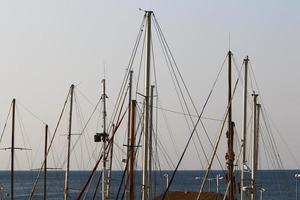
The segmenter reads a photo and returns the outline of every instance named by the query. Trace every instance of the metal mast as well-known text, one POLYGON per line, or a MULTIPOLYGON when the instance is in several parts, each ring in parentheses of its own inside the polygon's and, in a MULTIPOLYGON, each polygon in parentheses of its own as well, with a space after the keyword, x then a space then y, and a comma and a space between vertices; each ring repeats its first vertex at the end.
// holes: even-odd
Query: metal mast
POLYGON ((132 100, 130 104, 130 145, 128 146, 129 152, 129 158, 128 156, 129 162, 129 169, 128 173, 129 177, 129 189, 128 200, 133 200, 135 196, 135 187, 134 183, 135 175, 134 171, 135 161, 135 122, 136 104, 136 100, 132 100))
POLYGON ((145 11, 145 17, 147 18, 146 23, 146 53, 146 57, 145 64, 146 62, 145 71, 145 78, 144 99, 144 103, 143 130, 143 163, 142 184, 142 200, 148 200, 149 198, 149 174, 148 165, 149 143, 149 100, 150 80, 150 76, 151 54, 151 16, 153 12, 151 11, 145 11))
POLYGON ((227 173, 227 183, 229 184, 228 195, 228 200, 233 200, 235 199, 234 192, 234 184, 235 184, 233 171, 234 163, 234 157, 233 144, 234 134, 233 130, 234 124, 232 121, 232 99, 231 80, 231 65, 232 53, 230 50, 228 53, 228 130, 227 134, 228 152, 226 153, 227 167, 228 172, 227 173))
POLYGON ((106 195, 107 199, 110 199, 110 186, 112 185, 110 185, 112 173, 112 167, 113 155, 114 139, 115 130, 115 126, 113 123, 112 128, 113 130, 111 139, 109 157, 109 165, 107 173, 107 184, 106 195))
POLYGON ((256 175, 258 164, 258 107, 257 100, 258 94, 255 94, 254 92, 253 97, 253 137, 252 156, 252 162, 251 181, 251 187, 252 191, 251 196, 251 200, 256 200, 257 193, 256 189, 256 175))
POLYGON ((45 140, 44 155, 44 200, 48 199, 47 198, 47 147, 48 131, 48 126, 46 123, 45 128, 45 140))
POLYGON ((11 147, 11 200, 14 200, 14 147, 15 149, 14 145, 14 141, 15 127, 15 107, 16 101, 17 100, 13 99, 12 104, 12 130, 11 147))
POLYGON ((72 126, 72 118, 73 102, 74 84, 72 84, 70 88, 70 103, 69 120, 69 124, 67 140, 68 140, 67 158, 67 163, 65 175, 64 195, 64 200, 68 200, 69 198, 69 177, 70 159, 70 152, 71 144, 72 126))
POLYGON ((108 135, 106 131, 106 114, 107 116, 106 109, 106 97, 107 99, 106 92, 105 79, 102 80, 103 89, 103 93, 101 98, 103 103, 103 129, 102 136, 103 148, 102 153, 103 153, 102 177, 102 200, 106 200, 107 198, 107 177, 106 164, 107 160, 106 153, 106 144, 108 139, 108 135))
POLYGON ((153 125, 153 102, 154 94, 153 96, 154 90, 155 85, 151 85, 151 92, 150 109, 150 118, 149 135, 149 199, 152 199, 152 151, 152 141, 153 125))
POLYGON ((102 79, 103 92, 101 96, 101 98, 103 105, 103 109, 102 113, 103 123, 102 127, 103 127, 102 133, 96 133, 94 136, 94 141, 97 142, 103 142, 102 149, 102 177, 101 194, 102 200, 104 200, 108 199, 109 192, 108 189, 106 164, 107 160, 106 150, 106 146, 108 139, 108 135, 106 131, 106 114, 107 116, 106 109, 106 99, 107 97, 106 92, 105 79, 102 79))
POLYGON ((244 200, 245 191, 244 188, 245 182, 244 167, 246 164, 246 146, 247 128, 247 96, 248 90, 247 92, 248 86, 247 87, 248 77, 248 64, 249 60, 248 55, 244 60, 245 68, 244 73, 244 79, 243 104, 243 131, 242 148, 242 152, 243 152, 242 156, 241 175, 241 200, 244 200))

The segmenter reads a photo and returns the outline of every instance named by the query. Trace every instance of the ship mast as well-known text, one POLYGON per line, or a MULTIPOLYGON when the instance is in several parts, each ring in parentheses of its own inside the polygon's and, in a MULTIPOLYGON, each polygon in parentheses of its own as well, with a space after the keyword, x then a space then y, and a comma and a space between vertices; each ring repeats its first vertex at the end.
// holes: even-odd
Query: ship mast
POLYGON ((97 142, 103 142, 102 149, 102 177, 101 194, 102 200, 107 200, 109 195, 108 186, 108 182, 106 166, 107 161, 106 148, 107 143, 108 139, 108 135, 106 131, 106 115, 107 117, 106 108, 106 99, 107 97, 106 92, 105 79, 102 79, 102 82, 103 92, 101 96, 101 98, 103 105, 102 117, 103 121, 102 129, 102 133, 96 133, 94 136, 94 141, 97 142))
POLYGON ((154 90, 155 85, 151 85, 151 92, 150 109, 150 116, 149 137, 149 199, 152 199, 152 167, 152 154, 153 150, 152 146, 153 144, 152 140, 153 126, 153 102, 154 94, 153 96, 154 90))
POLYGON ((114 139, 115 130, 115 126, 113 123, 112 128, 113 131, 112 134, 110 146, 109 157, 108 163, 109 161, 109 166, 107 172, 107 184, 106 195, 107 199, 110 199, 110 191, 111 185, 112 169, 113 155, 114 139))
POLYGON ((234 131, 233 133, 234 124, 232 121, 232 98, 231 81, 232 75, 231 77, 232 66, 231 68, 232 62, 231 63, 232 57, 232 53, 230 50, 228 53, 228 129, 227 134, 228 152, 226 153, 227 167, 227 171, 228 169, 227 176, 227 183, 229 184, 228 195, 228 200, 233 200, 235 199, 234 190, 234 176, 233 172, 234 162, 234 154, 233 147, 234 131))
MULTIPOLYGON (((131 181, 133 175, 131 169, 131 164, 133 157, 130 157, 135 154, 131 154, 134 149, 134 147, 131 147, 131 141, 134 139, 131 134, 131 126, 132 120, 131 122, 132 114, 132 91, 132 82, 133 70, 130 70, 129 73, 128 93, 128 104, 129 108, 128 115, 128 120, 127 143, 127 158, 126 162, 128 163, 129 167, 126 173, 127 173, 127 182, 129 183, 129 187, 126 187, 126 195, 128 200, 133 199, 134 197, 134 188, 132 192, 132 186, 130 185, 134 183, 133 182, 133 180, 131 184, 131 181)), ((134 133, 134 128, 133 130, 133 135, 134 133)))
POLYGON ((103 103, 103 125, 102 140, 103 144, 102 146, 103 150, 102 151, 103 155, 102 169, 102 200, 106 200, 107 198, 107 175, 106 164, 107 160, 106 151, 106 144, 108 139, 108 135, 106 131, 106 114, 107 116, 106 109, 106 98, 107 98, 106 94, 105 79, 102 80, 103 89, 103 93, 101 98, 103 103))
POLYGON ((256 182, 256 174, 258 166, 258 140, 259 122, 260 106, 261 105, 257 103, 257 100, 258 94, 253 93, 253 98, 253 137, 252 156, 252 162, 251 181, 251 187, 252 191, 251 196, 251 200, 256 200, 257 193, 256 182))
POLYGON ((135 196, 135 187, 134 182, 135 176, 134 172, 135 160, 135 121, 136 115, 135 117, 136 109, 136 100, 132 100, 130 104, 130 143, 128 147, 129 151, 129 158, 128 156, 129 162, 129 169, 128 173, 129 183, 129 187, 128 200, 133 200, 135 196))
POLYGON ((71 144, 72 126, 72 118, 73 102, 74 84, 72 84, 70 88, 70 103, 69 120, 68 136, 67 137, 68 141, 67 158, 67 163, 65 175, 64 195, 64 200, 68 200, 69 198, 69 177, 70 159, 70 152, 71 144))
POLYGON ((13 99, 12 104, 12 130, 11 147, 11 200, 14 200, 14 149, 15 151, 14 142, 15 126, 15 107, 16 101, 17 100, 13 99))
POLYGON ((244 60, 245 67, 244 72, 244 79, 243 104, 243 131, 242 148, 242 152, 243 152, 242 156, 241 175, 241 200, 244 200, 245 190, 244 191, 245 180, 244 167, 246 164, 246 146, 247 128, 247 96, 248 90, 247 92, 248 86, 247 87, 248 77, 248 64, 249 60, 248 55, 244 60))
POLYGON ((46 123, 45 128, 45 139, 44 154, 44 200, 48 199, 47 198, 47 147, 48 131, 48 126, 46 123))
MULTIPOLYGON (((126 161, 130 166, 130 155, 131 147, 130 149, 131 139, 130 127, 131 121, 131 109, 132 91, 132 78, 133 72, 131 69, 129 72, 129 76, 128 93, 128 104, 129 108, 128 117, 128 124, 127 129, 128 127, 127 134, 127 159, 126 161), (127 162, 128 159, 129 162, 127 162)), ((125 189, 127 190, 126 191, 127 199, 130 200, 130 187, 125 189)), ((129 182, 130 185, 130 179, 131 173, 130 175, 130 170, 127 170, 127 179, 129 182)))
POLYGON ((143 108, 144 106, 143 119, 143 163, 142 184, 142 200, 148 200, 149 198, 149 171, 148 167, 149 167, 148 163, 149 147, 149 104, 150 80, 150 76, 151 54, 151 15, 154 13, 151 11, 145 11, 145 15, 147 19, 146 22, 146 57, 145 64, 146 62, 145 71, 145 80, 144 97, 143 108))

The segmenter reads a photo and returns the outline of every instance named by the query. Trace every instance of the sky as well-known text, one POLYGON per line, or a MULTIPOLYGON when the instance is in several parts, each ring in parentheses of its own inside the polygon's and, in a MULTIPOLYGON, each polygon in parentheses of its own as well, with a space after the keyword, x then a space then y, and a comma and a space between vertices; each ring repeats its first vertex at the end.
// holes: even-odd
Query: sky
MULTIPOLYGON (((274 133, 278 143, 279 152, 282 152, 282 158, 287 168, 299 168, 300 159, 296 156, 300 153, 298 142, 300 138, 298 128, 300 91, 298 81, 300 77, 299 55, 300 49, 300 17, 299 12, 300 2, 291 0, 239 1, 235 0, 221 1, 212 1, 194 0, 188 1, 170 0, 108 1, 58 0, 46 1, 30 0, 24 1, 18 0, 12 1, 0 0, 0 7, 0 114, 0 128, 4 127, 11 100, 14 98, 33 113, 41 120, 48 123, 53 131, 69 88, 72 83, 78 85, 80 91, 95 104, 100 96, 101 89, 100 80, 106 76, 110 105, 114 102, 128 63, 143 15, 139 8, 153 10, 167 38, 169 44, 198 108, 201 108, 229 48, 231 48, 239 68, 245 55, 249 55, 263 101, 269 115, 280 134, 274 133), (290 156, 291 151, 297 160, 290 156)), ((40 145, 42 139, 43 125, 37 120, 29 117, 27 112, 24 122, 32 147, 40 145)), ((219 110, 224 104, 217 104, 209 106, 213 111, 207 115, 218 118, 224 114, 224 110, 219 110)), ((198 169, 200 164, 186 157, 184 169, 198 169)), ((175 140, 179 142, 179 154, 188 138, 174 134, 175 140)), ((90 113, 91 107, 84 109, 86 113, 90 113)), ((26 168, 22 161, 18 168, 26 168)), ((1 146, 9 145, 8 139, 1 146)), ((226 84, 221 84, 219 89, 225 88, 226 84)), ((222 98, 216 94, 215 99, 222 98)), ((170 151, 171 157, 176 158, 170 151)), ((9 152, 3 152, 1 156, 9 152)), ((6 165, 0 167, 5 169, 6 165)))

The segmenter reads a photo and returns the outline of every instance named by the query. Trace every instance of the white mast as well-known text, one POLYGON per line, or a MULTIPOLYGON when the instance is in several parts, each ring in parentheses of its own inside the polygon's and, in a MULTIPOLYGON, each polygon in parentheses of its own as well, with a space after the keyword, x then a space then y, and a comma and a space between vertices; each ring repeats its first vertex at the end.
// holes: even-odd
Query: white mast
POLYGON ((69 193, 68 195, 69 187, 69 177, 70 159, 70 154, 71 140, 72 122, 72 115, 73 103, 73 99, 74 85, 72 84, 70 88, 70 103, 69 120, 69 127, 67 139, 68 140, 67 157, 67 163, 65 175, 64 195, 64 200, 68 200, 69 198, 69 193))
POLYGON ((155 85, 151 85, 151 92, 150 109, 150 117, 149 134, 149 181, 148 179, 149 185, 149 199, 152 199, 152 189, 153 189, 151 185, 152 185, 152 158, 153 146, 152 142, 153 124, 153 102, 154 94, 153 96, 154 90, 155 85))
POLYGON ((106 132, 106 99, 107 97, 105 91, 105 79, 102 80, 103 88, 103 93, 101 98, 103 103, 103 134, 102 138, 103 144, 103 152, 102 150, 103 155, 102 160, 103 160, 102 177, 102 200, 106 200, 107 198, 107 178, 106 161, 107 157, 106 156, 106 144, 108 137, 107 133, 106 132))
POLYGON ((151 11, 145 11, 145 15, 147 19, 146 22, 146 57, 145 64, 146 62, 145 71, 145 78, 144 99, 144 103, 143 108, 144 106, 143 129, 143 165, 142 184, 142 200, 148 200, 149 198, 149 171, 148 167, 149 167, 148 163, 149 145, 149 102, 150 80, 150 76, 151 54, 151 16, 153 12, 151 11))
POLYGON ((244 89, 243 94, 244 92, 243 107, 243 132, 242 147, 243 155, 242 153, 243 159, 242 157, 241 174, 241 200, 244 200, 245 191, 244 188, 245 182, 244 167, 246 164, 246 146, 247 128, 247 93, 248 93, 247 89, 248 75, 248 62, 249 60, 248 55, 244 60, 245 65, 244 76, 244 89))
POLYGON ((252 191, 251 196, 251 200, 256 200, 256 175, 258 163, 258 117, 257 111, 258 106, 257 101, 258 94, 255 94, 254 92, 253 96, 254 100, 253 111, 253 136, 252 155, 252 162, 251 181, 251 187, 252 191))

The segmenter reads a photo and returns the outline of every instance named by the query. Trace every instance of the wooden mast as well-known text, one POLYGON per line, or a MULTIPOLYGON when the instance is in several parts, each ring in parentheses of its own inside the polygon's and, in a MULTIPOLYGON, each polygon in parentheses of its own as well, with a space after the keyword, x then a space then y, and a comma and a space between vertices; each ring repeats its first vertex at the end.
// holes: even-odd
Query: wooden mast
POLYGON ((150 76, 151 54, 151 17, 153 12, 151 11, 145 11, 145 15, 147 19, 146 26, 147 26, 146 31, 146 57, 145 64, 146 62, 145 71, 145 78, 144 99, 144 103, 143 108, 144 106, 143 129, 143 163, 142 184, 142 200, 148 200, 149 198, 149 171, 148 167, 149 137, 149 106, 150 80, 150 76))
POLYGON ((14 141, 15 127, 15 107, 16 101, 17 100, 13 99, 12 104, 12 130, 11 147, 11 200, 14 200, 14 147, 15 149, 14 145, 14 141))
POLYGON ((136 100, 132 100, 130 104, 130 145, 128 146, 129 152, 129 158, 128 156, 129 162, 129 172, 128 170, 129 178, 129 188, 128 199, 131 200, 135 199, 135 186, 134 182, 135 178, 134 168, 135 164, 135 121, 136 115, 135 117, 136 109, 136 100))
POLYGON ((74 84, 72 84, 70 88, 70 103, 69 120, 68 135, 67 137, 68 141, 67 158, 67 163, 65 175, 64 195, 64 200, 68 200, 69 198, 69 177, 70 159, 70 152, 71 144, 72 126, 72 116, 73 102, 74 84))
POLYGON ((227 176, 227 183, 229 184, 228 195, 227 193, 228 200, 233 200, 235 199, 234 190, 234 184, 235 184, 233 171, 234 163, 234 156, 233 145, 234 135, 233 128, 234 124, 232 121, 232 92, 231 88, 232 86, 231 81, 232 77, 231 73, 232 69, 232 61, 231 63, 232 57, 232 53, 230 50, 228 53, 228 129, 227 134, 228 152, 226 153, 227 167, 227 171, 228 169, 227 176))
POLYGON ((243 131, 242 148, 242 152, 243 152, 242 156, 241 175, 241 200, 244 200, 245 191, 244 187, 245 183, 244 166, 246 165, 246 150, 247 126, 247 98, 248 90, 247 92, 248 86, 247 87, 248 77, 248 64, 249 60, 248 55, 244 60, 245 67, 244 70, 244 79, 243 104, 243 131))
POLYGON ((45 140, 44 155, 44 200, 48 199, 47 198, 47 147, 48 131, 48 126, 46 123, 45 128, 45 140))
MULTIPOLYGON (((131 109, 132 91, 132 79, 133 71, 131 70, 129 71, 129 75, 128 94, 128 104, 129 108, 128 115, 128 123, 127 140, 127 159, 130 159, 130 154, 131 148, 130 150, 131 140, 131 131, 130 127, 131 121, 131 109)), ((130 187, 126 187, 126 195, 128 200, 130 200, 130 187)), ((127 171, 127 180, 129 180, 131 175, 128 169, 127 171)), ((130 163, 126 161, 128 160, 125 161, 128 163, 130 163)))

